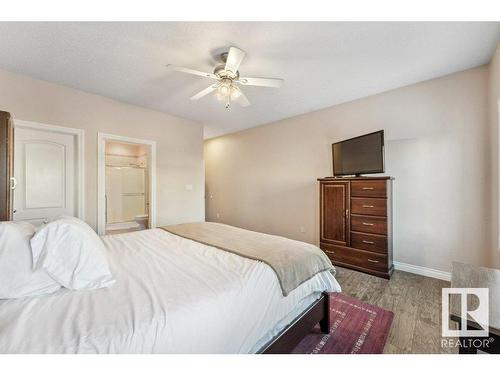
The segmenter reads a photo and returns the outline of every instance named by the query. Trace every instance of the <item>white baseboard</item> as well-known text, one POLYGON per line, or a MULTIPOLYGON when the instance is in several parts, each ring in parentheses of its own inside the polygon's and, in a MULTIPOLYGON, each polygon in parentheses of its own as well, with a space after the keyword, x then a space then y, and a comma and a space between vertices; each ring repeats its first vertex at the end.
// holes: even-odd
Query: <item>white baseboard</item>
POLYGON ((451 281, 451 274, 452 273, 425 267, 399 262, 394 261, 394 266, 396 270, 399 270, 424 276, 430 277, 447 281, 451 281))

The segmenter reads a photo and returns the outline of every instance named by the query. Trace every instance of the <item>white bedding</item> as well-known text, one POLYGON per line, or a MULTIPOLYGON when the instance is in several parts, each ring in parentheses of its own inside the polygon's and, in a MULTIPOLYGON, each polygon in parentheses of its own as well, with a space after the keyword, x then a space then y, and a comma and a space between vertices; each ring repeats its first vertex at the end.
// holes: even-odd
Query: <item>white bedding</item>
POLYGON ((136 232, 103 237, 112 273, 116 281, 111 287, 92 291, 75 291, 63 289, 51 295, 0 301, 0 353, 250 353, 256 351, 323 291, 340 291, 339 285, 329 272, 322 272, 292 291, 287 297, 283 297, 277 278, 270 267, 262 263, 176 236, 160 229, 136 232))

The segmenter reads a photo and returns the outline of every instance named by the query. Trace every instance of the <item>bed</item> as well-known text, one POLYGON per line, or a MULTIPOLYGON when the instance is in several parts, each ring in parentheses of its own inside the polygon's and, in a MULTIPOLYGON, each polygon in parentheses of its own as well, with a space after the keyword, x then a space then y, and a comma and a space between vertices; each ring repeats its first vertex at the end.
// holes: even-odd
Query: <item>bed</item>
POLYGON ((331 271, 320 272, 284 296, 275 273, 267 264, 176 235, 160 228, 103 237, 111 270, 116 280, 112 287, 90 291, 72 291, 63 289, 51 295, 0 301, 0 353, 245 353, 280 352, 321 319, 325 327, 328 311, 325 292, 341 291, 331 271))

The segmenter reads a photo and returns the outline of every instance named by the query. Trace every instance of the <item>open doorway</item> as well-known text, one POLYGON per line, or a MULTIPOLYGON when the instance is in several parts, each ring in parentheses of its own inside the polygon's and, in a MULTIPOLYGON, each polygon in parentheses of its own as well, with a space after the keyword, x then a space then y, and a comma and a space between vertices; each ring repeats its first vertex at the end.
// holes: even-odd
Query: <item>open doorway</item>
POLYGON ((99 168, 98 188, 99 192, 98 203, 98 228, 99 234, 118 234, 151 228, 155 227, 155 153, 155 142, 99 133, 99 147, 98 152, 99 168))

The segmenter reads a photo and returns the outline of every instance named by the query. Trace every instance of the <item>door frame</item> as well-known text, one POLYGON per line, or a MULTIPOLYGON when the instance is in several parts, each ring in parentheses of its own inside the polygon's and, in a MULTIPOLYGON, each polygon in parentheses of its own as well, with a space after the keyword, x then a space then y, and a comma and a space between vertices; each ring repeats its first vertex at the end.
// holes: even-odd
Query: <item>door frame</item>
POLYGON ((115 141, 132 144, 148 145, 150 148, 150 154, 148 160, 148 173, 149 215, 150 228, 155 228, 157 219, 156 200, 156 142, 154 141, 135 138, 99 132, 97 134, 97 161, 98 165, 97 172, 97 190, 98 194, 97 199, 97 231, 99 235, 104 235, 106 223, 105 212, 105 141, 115 141))
POLYGON ((15 129, 19 128, 39 130, 43 130, 55 133, 70 135, 74 136, 76 140, 76 168, 77 170, 75 175, 77 180, 75 185, 77 188, 76 216, 85 222, 85 172, 84 155, 85 133, 83 129, 65 127, 17 119, 12 118, 14 137, 14 143, 15 141, 15 129))

